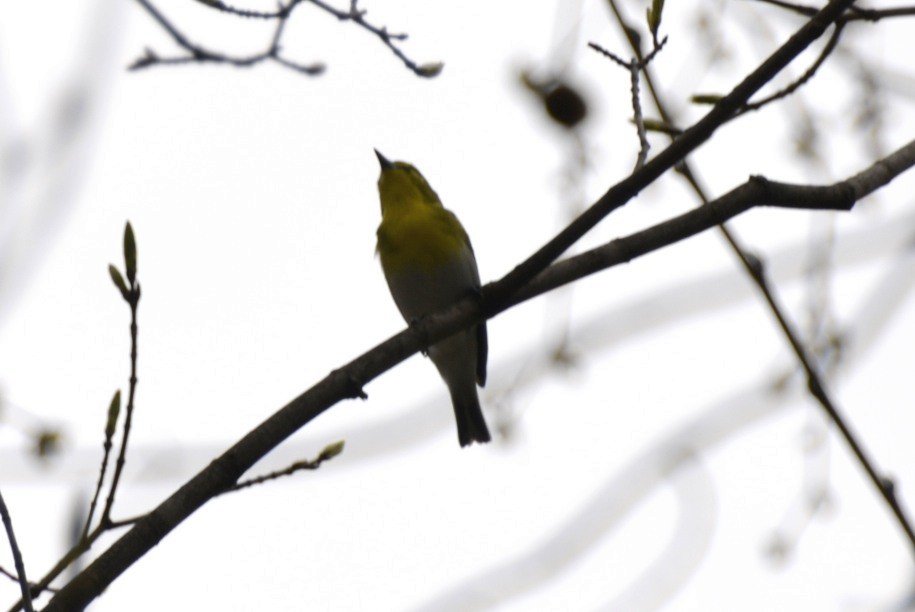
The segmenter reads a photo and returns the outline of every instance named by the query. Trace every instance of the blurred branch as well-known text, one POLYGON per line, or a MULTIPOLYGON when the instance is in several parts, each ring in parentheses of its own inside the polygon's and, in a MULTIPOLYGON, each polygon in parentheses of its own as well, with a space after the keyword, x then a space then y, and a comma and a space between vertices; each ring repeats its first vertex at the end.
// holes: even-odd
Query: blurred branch
POLYGON ((375 26, 364 19, 367 10, 358 8, 358 0, 350 0, 349 10, 337 9, 321 0, 291 0, 285 5, 281 4, 276 12, 259 12, 236 8, 217 0, 198 0, 201 4, 223 13, 240 17, 277 21, 270 45, 264 52, 247 56, 233 56, 207 48, 193 42, 186 36, 148 0, 136 0, 187 54, 179 57, 161 57, 149 48, 128 67, 132 71, 155 66, 194 63, 220 63, 243 67, 250 67, 265 61, 272 61, 298 72, 312 76, 320 75, 327 68, 323 63, 303 64, 289 60, 281 55, 281 41, 286 23, 299 6, 310 4, 343 21, 351 21, 376 36, 415 74, 422 77, 434 77, 441 71, 443 63, 428 63, 419 65, 405 55, 397 44, 407 39, 407 34, 389 32, 385 26, 375 26))
MULTIPOLYGON (((782 89, 755 102, 746 104, 735 117, 746 112, 758 110, 773 102, 789 96, 812 79, 823 64, 836 48, 846 25, 851 22, 860 21, 876 22, 882 19, 898 17, 915 16, 915 7, 904 7, 893 9, 873 10, 865 9, 852 5, 846 14, 835 20, 833 33, 813 64, 798 78, 782 89)), ((815 14, 818 9, 814 7, 790 3, 782 0, 758 0, 758 1, 788 9, 805 16, 809 17, 815 14)), ((714 100, 715 96, 694 96, 698 102, 704 98, 714 100)))
MULTIPOLYGON (((836 426, 872 482, 886 502, 905 533, 915 554, 915 531, 900 507, 893 482, 879 474, 873 464, 841 415, 835 401, 831 398, 815 360, 804 345, 776 296, 769 282, 762 260, 745 249, 729 229, 721 223, 720 230, 745 269, 758 288, 807 376, 809 391, 836 426)), ((843 189, 851 189, 854 202, 887 182, 899 168, 911 166, 915 157, 915 143, 911 143, 845 182, 843 189)), ((793 85, 795 89, 809 79, 835 47, 844 23, 840 15, 836 20, 834 33, 814 65, 793 85)), ((708 198, 696 179, 688 164, 685 160, 680 170, 704 204, 698 210, 709 207, 708 198)), ((632 29, 625 22, 615 4, 615 0, 609 0, 620 25, 637 52, 638 38, 630 34, 632 29)), ((670 118, 656 91, 652 86, 651 90, 658 109, 666 122, 670 118)), ((715 202, 736 195, 735 190, 715 202)), ((800 197, 800 193, 790 195, 786 193, 788 197, 800 197)), ((782 97, 780 93, 771 99, 782 97)), ((646 74, 646 79, 650 80, 650 75, 646 74)))
POLYGON ((725 123, 761 88, 826 31, 831 23, 840 16, 853 0, 831 0, 820 12, 803 26, 728 94, 721 99, 702 119, 686 130, 663 151, 637 171, 612 187, 596 202, 556 236, 526 260, 517 266, 491 290, 491 303, 496 307, 509 299, 512 294, 543 270, 616 208, 621 207, 670 168, 679 163, 690 153, 711 137, 719 127, 725 123))
MULTIPOLYGON (((882 186, 915 164, 915 140, 848 180, 826 187, 813 187, 772 183, 758 176, 725 195, 678 217, 628 237, 622 238, 554 265, 517 294, 517 298, 521 301, 613 265, 625 262, 675 241, 717 225, 755 206, 771 206, 798 208, 849 210, 854 203, 882 186)), ((893 482, 879 473, 826 389, 826 385, 813 359, 803 345, 769 286, 762 261, 738 248, 738 253, 752 277, 761 288, 770 307, 806 374, 810 393, 819 402, 836 426, 872 482, 888 505, 905 533, 915 553, 915 532, 899 503, 893 482)))
MULTIPOLYGON (((417 612, 446 612, 494 607, 537 588, 566 569, 609 532, 623 522, 660 484, 695 462, 696 457, 787 406, 785 390, 763 380, 707 408, 700 414, 645 448, 603 482, 597 485, 585 501, 577 506, 570 516, 528 549, 448 588, 415 608, 417 612)), ((702 536, 707 526, 702 523, 710 513, 695 517, 700 522, 688 522, 681 516, 671 541, 650 570, 656 571, 666 563, 676 563, 676 559, 666 558, 674 543, 689 535, 702 536), (699 534, 683 533, 695 528, 699 534)), ((634 605, 657 594, 664 580, 653 580, 654 593, 639 589, 646 581, 637 578, 623 593, 630 599, 614 609, 625 610, 657 609, 656 605, 634 605)), ((683 579, 698 564, 693 557, 687 567, 670 568, 683 579)), ((693 543, 693 554, 701 554, 702 540, 693 543)), ((677 555, 690 551, 678 550, 677 555)))
MULTIPOLYGON (((118 54, 115 41, 124 30, 123 17, 126 3, 115 0, 84 3, 85 18, 71 24, 78 27, 73 44, 68 44, 69 37, 56 40, 55 56, 63 60, 68 68, 62 71, 53 70, 43 75, 52 86, 45 94, 17 112, 18 105, 7 99, 6 82, 7 72, 16 66, 5 61, 0 69, 0 323, 13 312, 14 306, 45 260, 53 250, 52 246, 69 215, 78 203, 80 189, 90 174, 89 170, 99 148, 93 146, 98 131, 94 128, 111 90, 108 79, 114 68, 118 54)), ((18 53, 13 61, 30 61, 29 53, 18 53)), ((40 46, 45 39, 30 37, 40 46)), ((3 43, 12 42, 6 36, 3 43)))

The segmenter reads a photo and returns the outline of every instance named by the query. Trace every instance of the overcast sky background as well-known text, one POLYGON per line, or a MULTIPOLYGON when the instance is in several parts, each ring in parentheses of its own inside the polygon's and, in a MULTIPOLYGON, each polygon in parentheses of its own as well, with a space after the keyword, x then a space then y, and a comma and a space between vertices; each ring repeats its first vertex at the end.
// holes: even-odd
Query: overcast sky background
MULTIPOLYGON (((403 328, 373 254, 378 217, 376 149, 417 166, 471 234, 484 282, 499 278, 553 235, 576 207, 589 203, 630 172, 639 146, 632 126, 628 75, 584 47, 591 40, 629 57, 605 3, 442 3, 364 0, 368 21, 411 34, 401 49, 416 62, 445 62, 438 79, 419 80, 370 33, 306 5, 297 10, 282 39, 286 57, 329 66, 317 79, 268 64, 245 70, 208 64, 125 71, 147 46, 165 57, 179 51, 135 2, 53 2, 6 4, 0 28, 0 128, 5 166, 0 205, 0 480, 31 578, 38 579, 62 553, 71 507, 92 495, 108 401, 128 381, 128 310, 108 279, 107 263, 120 265, 123 224, 130 219, 139 244, 140 346, 137 410, 116 519, 149 510, 234 441, 326 374, 403 328), (591 113, 582 133, 587 169, 575 165, 576 149, 519 83, 521 69, 564 69, 587 96, 591 113), (29 455, 30 432, 47 424, 65 433, 60 456, 43 462, 29 455)), ((718 233, 710 232, 508 311, 490 322, 490 375, 482 398, 495 442, 460 450, 445 389, 431 364, 418 355, 365 387, 370 399, 337 405, 269 456, 253 473, 279 468, 344 438, 347 450, 320 470, 215 499, 115 581, 92 610, 279 609, 385 610, 888 609, 912 592, 910 553, 897 525, 799 384, 784 338, 718 233), (829 502, 808 526, 801 509, 803 492, 825 481, 829 502), (767 553, 776 532, 800 541, 781 562, 767 553), (551 359, 566 328, 568 363, 551 359)), ((909 504, 915 487, 911 383, 915 301, 907 292, 915 278, 913 176, 906 175, 847 215, 755 210, 733 223, 738 236, 768 261, 787 310, 804 330, 809 305, 823 299, 848 343, 833 391, 880 466, 892 475, 909 504), (821 277, 804 271, 825 239, 833 268, 821 277)), ((826 184, 858 171, 878 157, 853 123, 861 107, 860 85, 829 68, 791 101, 730 123, 690 159, 712 195, 720 195, 755 173, 790 181, 826 184), (821 159, 798 161, 793 144, 805 112, 822 116, 821 159)), ((669 45, 654 63, 662 89, 687 126, 704 111, 685 102, 691 93, 724 93, 800 25, 801 20, 750 2, 670 4, 663 17, 669 45), (713 31, 723 37, 712 65, 708 43, 713 31)), ((884 151, 894 150, 915 134, 908 21, 850 26, 842 67, 860 61, 886 87, 884 151)), ((194 41, 241 55, 262 50, 273 26, 220 15, 201 5, 175 0, 156 3, 194 41)), ((670 173, 600 225, 578 250, 646 227, 697 205, 681 179, 670 173)), ((17 598, 17 585, 0 581, 4 602, 17 598)), ((623 9, 637 22, 647 6, 629 3, 623 9)), ((0 565, 12 570, 8 547, 2 546, 0 565)), ((666 142, 654 135, 653 154, 666 142)))

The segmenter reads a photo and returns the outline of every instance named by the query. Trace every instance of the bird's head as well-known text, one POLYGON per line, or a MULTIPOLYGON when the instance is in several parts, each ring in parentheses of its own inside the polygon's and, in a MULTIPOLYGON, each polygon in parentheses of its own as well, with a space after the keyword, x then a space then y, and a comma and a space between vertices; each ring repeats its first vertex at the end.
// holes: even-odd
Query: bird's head
POLYGON ((396 206, 407 203, 420 203, 441 206, 440 199, 419 171, 411 164, 400 161, 391 161, 375 150, 381 169, 381 173, 378 180, 378 185, 383 215, 389 206, 396 206))

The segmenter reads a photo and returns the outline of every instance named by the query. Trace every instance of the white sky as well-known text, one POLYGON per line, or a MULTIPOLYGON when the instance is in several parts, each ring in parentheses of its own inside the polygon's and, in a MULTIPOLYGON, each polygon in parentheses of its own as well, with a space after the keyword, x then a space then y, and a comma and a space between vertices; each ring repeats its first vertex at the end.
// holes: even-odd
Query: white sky
MULTIPOLYGON (((484 282, 501 276, 551 236, 565 218, 563 178, 572 150, 519 84, 518 70, 570 57, 593 114, 584 134, 590 169, 577 183, 589 203, 630 171, 636 154, 627 75, 583 48, 589 39, 627 55, 603 2, 585 2, 580 20, 557 12, 554 3, 364 2, 372 22, 411 34, 403 49, 414 60, 445 62, 440 78, 420 81, 369 33, 304 5, 288 25, 283 47, 290 59, 327 62, 327 74, 311 79, 270 64, 247 70, 210 65, 124 71, 146 46, 171 55, 171 42, 134 3, 100 0, 90 10, 80 3, 7 3, 0 29, 0 136, 5 147, 24 138, 30 171, 0 190, 5 259, 0 280, 0 385, 8 427, 0 428, 0 481, 32 579, 38 579, 61 553, 68 509, 95 484, 105 409, 115 388, 127 389, 128 313, 106 275, 109 261, 119 265, 122 224, 130 218, 140 247, 140 382, 131 454, 116 513, 119 518, 149 510, 227 446, 322 376, 403 328, 373 256, 378 210, 374 149, 416 164, 472 235, 484 282), (88 135, 76 152, 47 149, 55 103, 73 81, 92 89, 88 135), (43 465, 27 456, 26 428, 43 421, 64 428, 62 456, 43 465)), ((490 321, 490 382, 482 396, 491 428, 512 434, 484 448, 459 449, 446 393, 432 366, 417 356, 367 386, 369 401, 341 403, 282 446, 255 473, 315 455, 329 442, 346 439, 346 452, 320 470, 212 501, 124 574, 95 604, 93 610, 321 610, 876 609, 898 602, 911 587, 911 559, 900 531, 846 451, 798 387, 781 398, 762 392, 793 365, 770 317, 717 234, 710 233, 583 281, 572 292, 534 301, 490 321), (813 519, 786 563, 774 563, 762 553, 777 527, 793 522, 806 477, 828 481, 830 508, 813 519), (546 362, 566 324, 575 365, 567 369, 546 362), (662 467, 685 457, 674 474, 662 467)), ((733 225, 750 247, 771 261, 779 292, 797 324, 806 321, 805 240, 833 228, 837 238, 829 305, 839 326, 854 329, 835 394, 881 467, 896 476, 904 500, 913 500, 915 451, 909 442, 913 317, 911 234, 913 177, 905 176, 849 216, 754 210, 733 225)), ((855 89, 828 70, 797 98, 729 125, 691 159, 716 196, 758 172, 780 180, 829 183, 874 160, 851 129, 855 89), (807 111, 824 115, 824 163, 802 163, 790 154, 797 116, 807 111)), ((691 93, 725 91, 799 23, 759 4, 669 5, 664 24, 672 39, 656 65, 665 94, 692 120, 701 115, 683 102, 691 93), (697 10, 726 35, 724 66, 711 70, 696 45, 697 10)), ((245 54, 269 38, 269 26, 210 14, 205 7, 174 0, 157 5, 195 40, 245 54)), ((587 246, 635 231, 696 205, 679 178, 669 175, 596 229, 587 246)), ((851 27, 855 47, 887 70, 903 70, 911 29, 902 22, 851 27)), ((910 100, 890 95, 888 151, 913 138, 910 100)), ((14 601, 17 585, 0 581, 2 601, 14 601)), ((1 546, 0 565, 12 569, 7 546, 1 546)), ((645 12, 641 4, 625 6, 633 20, 645 12)))

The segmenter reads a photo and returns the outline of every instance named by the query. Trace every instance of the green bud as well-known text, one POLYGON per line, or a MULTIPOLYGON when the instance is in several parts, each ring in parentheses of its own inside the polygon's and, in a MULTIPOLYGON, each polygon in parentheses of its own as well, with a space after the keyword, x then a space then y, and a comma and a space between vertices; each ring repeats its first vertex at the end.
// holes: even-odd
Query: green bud
POLYGON ((60 431, 52 429, 43 429, 37 433, 35 440, 35 452, 38 457, 44 459, 56 454, 60 449, 62 436, 60 431))
POLYGON ((675 136, 681 134, 682 130, 673 126, 666 122, 656 119, 644 119, 643 124, 646 130, 652 132, 658 132, 675 136))
POLYGON ((137 251, 135 239, 131 224, 128 220, 125 228, 123 249, 124 249, 125 268, 127 277, 131 284, 135 281, 137 268, 137 251))
POLYGON ((445 64, 441 62, 434 62, 423 64, 417 67, 416 72, 419 76, 430 78, 438 76, 442 71, 445 64))
POLYGON ((690 100, 695 104, 713 105, 718 103, 723 97, 722 95, 718 94, 697 94, 692 96, 691 96, 690 100))
POLYGON ((119 270, 113 265, 109 263, 109 273, 111 278, 115 285, 119 290, 123 298, 126 300, 128 299, 128 290, 125 282, 119 270))
POLYGON ((343 440, 341 440, 330 444, 325 447, 318 456, 318 460, 321 461, 328 460, 338 455, 343 452, 345 443, 343 440))
POLYGON ((656 38, 660 26, 662 13, 664 5, 664 0, 652 0, 651 8, 647 12, 647 19, 650 30, 655 38, 656 38))
POLYGON ((119 414, 121 401, 121 394, 120 390, 117 390, 112 399, 108 409, 106 428, 105 431, 106 439, 110 439, 113 437, 119 414))

